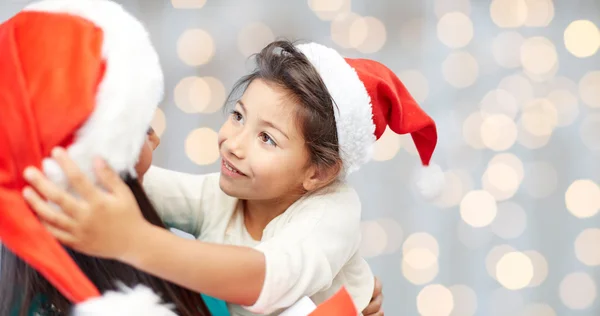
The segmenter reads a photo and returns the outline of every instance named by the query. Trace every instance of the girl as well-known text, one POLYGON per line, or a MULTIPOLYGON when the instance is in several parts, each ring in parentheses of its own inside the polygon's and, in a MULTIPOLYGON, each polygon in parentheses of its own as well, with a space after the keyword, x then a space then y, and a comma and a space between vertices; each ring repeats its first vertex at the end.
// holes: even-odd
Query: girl
POLYGON ((54 212, 32 190, 25 197, 56 237, 66 244, 88 254, 116 259, 189 288, 233 303, 230 311, 235 315, 244 315, 277 313, 307 295, 319 303, 343 286, 351 293, 359 311, 369 303, 373 287, 373 277, 367 264, 357 253, 360 240, 360 202, 355 192, 344 182, 344 178, 369 160, 373 144, 388 126, 397 133, 411 133, 424 165, 428 165, 437 141, 434 121, 421 110, 397 77, 386 67, 371 60, 345 59, 333 50, 314 43, 294 47, 290 42, 273 42, 256 55, 257 69, 241 80, 232 93, 244 90, 229 118, 219 132, 219 144, 222 160, 220 175, 191 176, 153 168, 145 178, 145 185, 164 220, 169 225, 194 234, 203 242, 182 239, 148 225, 138 213, 130 210, 137 207, 117 175, 100 159, 96 169, 99 180, 108 192, 97 190, 60 148, 53 154, 82 198, 78 200, 47 181, 32 168, 25 173, 27 180, 43 196, 61 206, 65 213, 54 212))

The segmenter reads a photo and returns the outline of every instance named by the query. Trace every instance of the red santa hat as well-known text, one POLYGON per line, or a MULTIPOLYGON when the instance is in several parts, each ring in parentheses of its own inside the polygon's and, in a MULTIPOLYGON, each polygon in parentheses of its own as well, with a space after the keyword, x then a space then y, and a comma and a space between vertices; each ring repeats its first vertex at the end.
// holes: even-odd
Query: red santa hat
POLYGON ((314 43, 309 43, 296 46, 306 56, 320 74, 337 107, 335 114, 339 143, 345 174, 355 171, 371 159, 374 145, 388 127, 397 134, 411 134, 423 165, 417 183, 420 192, 427 198, 436 197, 440 192, 444 184, 443 172, 439 166, 431 164, 431 158, 437 143, 437 133, 435 123, 431 117, 423 111, 397 76, 385 66, 373 60, 345 58, 333 49, 314 43))
POLYGON ((92 157, 101 156, 116 171, 135 175, 134 169, 154 112, 163 95, 163 77, 158 57, 142 24, 115 3, 105 0, 45 0, 30 5, 0 26, 0 239, 3 245, 20 257, 44 276, 67 298, 75 304, 74 315, 132 315, 141 313, 145 315, 175 315, 170 309, 160 304, 160 300, 149 288, 140 287, 101 295, 94 285, 83 273, 60 244, 42 225, 23 199, 21 192, 25 185, 22 175, 24 168, 31 165, 42 168, 50 179, 66 187, 61 169, 49 158, 51 149, 57 146, 66 147, 69 154, 92 179, 92 157))

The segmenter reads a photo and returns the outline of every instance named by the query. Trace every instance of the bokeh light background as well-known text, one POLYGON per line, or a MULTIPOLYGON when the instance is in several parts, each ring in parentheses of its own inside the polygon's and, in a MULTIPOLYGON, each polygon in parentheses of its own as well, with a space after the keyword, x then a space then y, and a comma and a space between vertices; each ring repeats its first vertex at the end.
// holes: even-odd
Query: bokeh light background
MULTIPOLYGON (((378 59, 395 71, 426 110, 438 121, 440 140, 434 159, 445 171, 447 182, 443 194, 433 202, 418 197, 413 179, 419 163, 411 138, 386 132, 376 147, 374 161, 350 178, 363 202, 362 252, 384 284, 386 314, 438 316, 503 315, 540 316, 567 315, 600 315, 598 284, 600 268, 600 114, 600 0, 416 0, 404 1, 296 0, 292 1, 176 0, 122 0, 122 4, 146 22, 161 55, 167 79, 167 95, 152 124, 164 140, 155 156, 155 164, 184 172, 203 173, 218 171, 216 132, 226 116, 221 109, 228 90, 252 66, 246 58, 277 37, 316 41, 336 48, 346 56, 378 59)), ((8 18, 28 1, 3 1, 0 5, 0 19, 8 18)))

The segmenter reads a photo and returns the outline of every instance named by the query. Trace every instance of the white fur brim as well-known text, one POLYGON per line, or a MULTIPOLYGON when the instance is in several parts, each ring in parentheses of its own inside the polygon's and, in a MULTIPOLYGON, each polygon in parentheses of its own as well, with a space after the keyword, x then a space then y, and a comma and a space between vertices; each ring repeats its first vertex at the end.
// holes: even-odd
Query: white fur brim
POLYGON ((172 309, 170 305, 161 303, 161 298, 149 288, 141 285, 139 285, 132 289, 125 286, 121 285, 119 291, 110 291, 105 293, 100 297, 88 300, 75 306, 72 312, 72 316, 131 316, 135 315, 154 316, 178 316, 172 309))
POLYGON ((440 195, 444 187, 445 181, 444 173, 440 166, 435 164, 430 164, 429 166, 423 167, 417 171, 416 184, 420 194, 427 199, 431 199, 435 198, 440 195))

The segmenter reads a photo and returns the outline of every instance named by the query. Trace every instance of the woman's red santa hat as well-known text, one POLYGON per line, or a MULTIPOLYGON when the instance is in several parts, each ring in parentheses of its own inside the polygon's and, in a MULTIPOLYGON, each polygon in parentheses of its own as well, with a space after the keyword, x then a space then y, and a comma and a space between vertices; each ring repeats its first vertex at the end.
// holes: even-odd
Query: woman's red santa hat
POLYGON ((30 5, 0 26, 0 239, 3 245, 20 257, 39 272, 68 299, 75 304, 74 315, 132 315, 137 314, 161 316, 175 315, 149 288, 141 287, 100 294, 96 287, 82 272, 66 251, 42 225, 23 199, 21 192, 25 185, 22 175, 24 169, 31 165, 42 168, 50 179, 67 188, 61 169, 49 158, 51 149, 57 146, 66 147, 69 154, 88 176, 93 178, 92 163, 94 157, 103 157, 117 172, 135 175, 134 169, 155 110, 163 95, 163 76, 158 57, 142 24, 113 2, 104 0, 45 0, 30 5))
POLYGON ((314 43, 297 45, 297 47, 313 65, 319 73, 337 107, 335 113, 341 155, 346 175, 358 169, 372 158, 374 144, 382 135, 388 126, 396 134, 411 134, 422 163, 425 168, 421 169, 417 185, 422 195, 431 199, 439 194, 444 184, 443 173, 439 166, 430 163, 437 141, 436 125, 432 118, 422 110, 397 76, 385 66, 373 60, 344 58, 333 49, 314 43))

